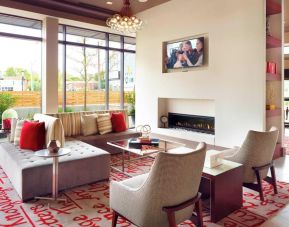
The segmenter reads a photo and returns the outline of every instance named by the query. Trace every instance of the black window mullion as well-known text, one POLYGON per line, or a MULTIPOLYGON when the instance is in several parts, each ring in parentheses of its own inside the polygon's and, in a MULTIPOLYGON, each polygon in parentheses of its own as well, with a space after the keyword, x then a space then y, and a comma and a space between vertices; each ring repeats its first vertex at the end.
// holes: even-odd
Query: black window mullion
MULTIPOLYGON (((121 57, 120 62, 121 60, 120 65, 121 65, 120 72, 120 108, 123 109, 124 109, 124 51, 121 51, 121 57)), ((125 37, 121 36, 121 49, 125 48, 124 47, 124 38, 125 37)))
MULTIPOLYGON (((62 112, 65 112, 66 110, 66 105, 67 107, 66 103, 67 99, 65 98, 67 98, 66 87, 67 69, 66 60, 66 52, 67 48, 66 44, 63 44, 63 57, 62 55, 63 59, 63 83, 62 90, 63 88, 62 97, 63 97, 62 102, 62 112)), ((62 25, 63 27, 63 40, 66 41, 66 26, 62 25)))
MULTIPOLYGON (((105 92, 106 108, 108 111, 109 107, 109 49, 106 50, 106 54, 105 58, 106 56, 105 64, 106 68, 105 73, 105 92)), ((110 34, 106 33, 106 46, 108 49, 109 45, 109 35, 110 34)))

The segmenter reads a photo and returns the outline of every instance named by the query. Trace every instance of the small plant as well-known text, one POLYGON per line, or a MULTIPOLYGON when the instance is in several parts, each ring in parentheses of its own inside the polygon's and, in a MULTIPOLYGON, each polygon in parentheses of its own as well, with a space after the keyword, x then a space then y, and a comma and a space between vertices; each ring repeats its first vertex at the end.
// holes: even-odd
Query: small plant
MULTIPOLYGON (((66 107, 65 110, 65 112, 73 112, 73 109, 70 107, 66 107)), ((58 109, 58 113, 62 113, 63 111, 62 112, 62 107, 59 107, 58 109)))
POLYGON ((129 104, 128 110, 128 114, 132 116, 136 115, 135 114, 135 91, 128 93, 125 95, 126 102, 129 104))
POLYGON ((9 93, 0 93, 0 122, 2 122, 2 113, 6 110, 14 106, 17 100, 17 98, 11 94, 9 93))

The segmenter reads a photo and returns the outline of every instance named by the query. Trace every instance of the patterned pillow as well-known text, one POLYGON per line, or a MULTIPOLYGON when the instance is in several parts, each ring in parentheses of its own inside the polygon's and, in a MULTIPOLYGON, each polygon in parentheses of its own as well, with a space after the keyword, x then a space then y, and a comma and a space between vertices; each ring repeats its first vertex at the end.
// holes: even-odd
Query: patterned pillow
POLYGON ((111 117, 109 113, 105 114, 98 114, 97 121, 99 133, 102 135, 102 134, 106 134, 112 132, 112 128, 111 117))
POLYGON ((18 146, 19 144, 21 133, 22 128, 25 121, 26 120, 19 120, 18 118, 16 125, 14 136, 14 145, 18 146))
POLYGON ((91 135, 98 133, 97 123, 97 119, 98 115, 96 114, 92 114, 88 115, 82 115, 81 118, 81 125, 82 133, 84 136, 91 135))

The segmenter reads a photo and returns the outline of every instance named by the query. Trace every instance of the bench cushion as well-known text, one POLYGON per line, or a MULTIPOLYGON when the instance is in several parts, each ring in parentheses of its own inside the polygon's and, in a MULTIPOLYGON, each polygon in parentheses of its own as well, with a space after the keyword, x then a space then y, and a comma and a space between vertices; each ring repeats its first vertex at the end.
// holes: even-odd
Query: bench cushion
MULTIPOLYGON (((34 152, 27 150, 22 150, 10 143, 2 143, 0 146, 0 165, 8 176, 14 187, 24 202, 37 196, 41 196, 51 193, 52 183, 52 158, 43 158, 35 156, 34 152)), ((75 140, 73 141, 69 141, 65 144, 65 148, 72 149, 70 154, 59 158, 59 190, 67 189, 77 186, 102 180, 109 178, 110 166, 110 157, 109 153, 99 148, 94 147, 80 141, 75 140)))

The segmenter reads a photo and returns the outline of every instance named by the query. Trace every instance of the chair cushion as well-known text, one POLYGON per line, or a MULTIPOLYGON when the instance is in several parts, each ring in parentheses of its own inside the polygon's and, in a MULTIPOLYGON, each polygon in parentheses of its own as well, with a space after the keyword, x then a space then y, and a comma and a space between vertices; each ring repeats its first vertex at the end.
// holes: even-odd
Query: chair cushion
POLYGON ((125 120, 124 114, 121 112, 115 112, 117 113, 112 113, 111 116, 112 130, 115 132, 120 132, 125 131, 127 130, 125 120))
POLYGON ((97 120, 98 115, 96 114, 92 114, 88 115, 82 115, 81 118, 81 125, 82 135, 86 136, 88 135, 92 135, 98 133, 97 120))
POLYGON ((105 114, 99 114, 97 118, 97 121, 99 132, 101 135, 104 134, 111 132, 112 132, 112 128, 111 117, 109 113, 105 114))
POLYGON ((45 145, 45 123, 43 122, 31 122, 25 121, 22 128, 21 133, 19 144, 20 148, 23 149, 29 149, 35 151, 43 149, 45 145))

